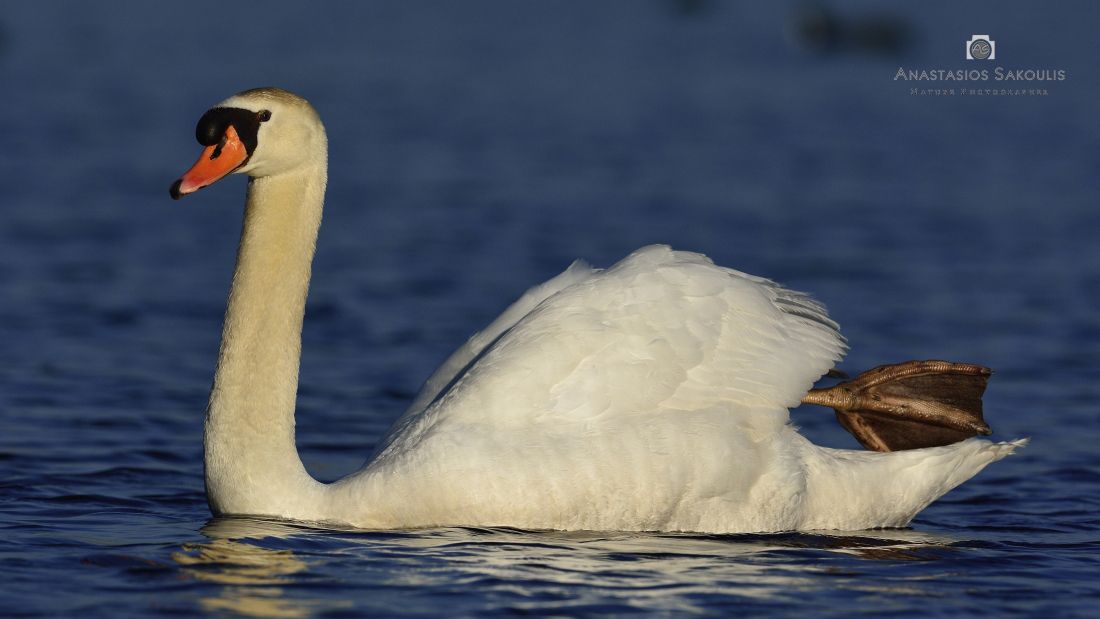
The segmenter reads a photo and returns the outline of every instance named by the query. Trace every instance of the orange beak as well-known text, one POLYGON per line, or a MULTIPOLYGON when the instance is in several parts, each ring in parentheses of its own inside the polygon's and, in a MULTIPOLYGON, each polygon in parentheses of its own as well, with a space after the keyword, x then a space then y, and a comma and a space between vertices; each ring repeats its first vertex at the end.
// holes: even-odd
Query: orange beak
POLYGON ((179 179, 171 186, 170 193, 174 200, 212 184, 235 170, 247 161, 249 154, 234 127, 229 124, 219 144, 206 147, 195 164, 179 179))

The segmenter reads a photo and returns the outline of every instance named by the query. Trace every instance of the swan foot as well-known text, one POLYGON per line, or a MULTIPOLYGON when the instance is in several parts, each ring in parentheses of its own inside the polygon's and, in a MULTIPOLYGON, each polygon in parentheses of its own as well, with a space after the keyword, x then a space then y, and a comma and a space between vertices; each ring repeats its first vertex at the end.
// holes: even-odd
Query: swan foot
POLYGON ((981 398, 992 370, 979 365, 930 360, 880 366, 865 372, 853 379, 828 388, 812 389, 801 402, 834 408, 839 423, 867 449, 883 452, 947 445, 978 435, 987 435, 992 433, 983 418, 981 398))

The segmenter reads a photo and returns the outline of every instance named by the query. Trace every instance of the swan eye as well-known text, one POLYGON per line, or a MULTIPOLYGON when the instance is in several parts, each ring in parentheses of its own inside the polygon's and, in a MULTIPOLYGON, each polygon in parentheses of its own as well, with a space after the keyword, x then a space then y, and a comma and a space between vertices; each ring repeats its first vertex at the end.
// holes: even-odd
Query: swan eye
POLYGON ((268 110, 261 110, 257 115, 260 122, 265 122, 269 120, 273 114, 268 110))

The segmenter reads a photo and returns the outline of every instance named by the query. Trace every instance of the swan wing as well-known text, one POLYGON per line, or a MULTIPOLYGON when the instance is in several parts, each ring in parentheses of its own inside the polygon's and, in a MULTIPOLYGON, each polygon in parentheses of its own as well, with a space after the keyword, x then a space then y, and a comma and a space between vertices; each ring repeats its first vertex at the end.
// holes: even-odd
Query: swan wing
POLYGON ((640 249, 607 270, 597 271, 580 264, 526 295, 495 322, 461 349, 432 377, 421 396, 380 447, 382 457, 411 449, 425 436, 458 425, 465 431, 477 426, 491 431, 581 428, 593 432, 602 422, 621 423, 625 417, 717 409, 743 417, 742 426, 752 434, 768 435, 787 425, 788 411, 843 354, 846 344, 823 306, 802 293, 787 290, 769 281, 715 265, 703 255, 652 246, 640 249))
POLYGON ((492 343, 534 309, 540 303, 561 290, 589 277, 595 270, 582 260, 576 260, 564 272, 545 282, 530 289, 509 307, 486 328, 470 337, 465 344, 449 356, 445 362, 432 374, 406 412, 405 417, 418 414, 455 380, 458 375, 492 343))

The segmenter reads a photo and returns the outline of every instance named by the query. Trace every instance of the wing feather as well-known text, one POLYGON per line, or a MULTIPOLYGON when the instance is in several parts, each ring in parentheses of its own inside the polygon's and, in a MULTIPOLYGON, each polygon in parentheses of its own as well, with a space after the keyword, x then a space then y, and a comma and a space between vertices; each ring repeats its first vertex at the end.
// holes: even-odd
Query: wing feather
POLYGON ((749 432, 772 432, 788 423, 788 410, 842 357, 847 345, 822 305, 803 293, 787 290, 771 281, 717 266, 703 255, 654 246, 640 249, 605 271, 596 271, 580 263, 526 295, 484 331, 475 336, 437 371, 388 440, 407 444, 420 434, 452 424, 506 429, 541 424, 578 431, 636 416, 719 409, 741 416, 749 432))

